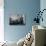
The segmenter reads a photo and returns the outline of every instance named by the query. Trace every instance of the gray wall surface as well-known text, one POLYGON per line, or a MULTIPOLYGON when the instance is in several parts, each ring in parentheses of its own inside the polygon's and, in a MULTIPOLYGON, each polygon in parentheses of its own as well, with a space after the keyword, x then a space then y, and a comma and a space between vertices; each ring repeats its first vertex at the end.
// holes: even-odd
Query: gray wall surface
POLYGON ((32 30, 32 25, 36 23, 33 22, 34 17, 38 16, 36 14, 36 12, 38 12, 40 8, 40 0, 4 0, 4 39, 8 41, 17 41, 21 38, 25 36, 26 34, 32 30), (13 15, 17 15, 15 14, 24 14, 26 17, 26 25, 20 25, 10 26, 9 23, 9 16, 13 15))

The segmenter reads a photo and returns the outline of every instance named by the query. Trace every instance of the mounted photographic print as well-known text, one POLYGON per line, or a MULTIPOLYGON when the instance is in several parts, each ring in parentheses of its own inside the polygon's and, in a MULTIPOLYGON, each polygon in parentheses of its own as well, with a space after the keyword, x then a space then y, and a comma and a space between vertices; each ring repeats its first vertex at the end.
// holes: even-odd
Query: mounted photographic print
POLYGON ((20 16, 22 15, 18 16, 17 15, 15 16, 10 16, 9 19, 9 24, 12 25, 25 25, 25 16, 24 15, 20 16))

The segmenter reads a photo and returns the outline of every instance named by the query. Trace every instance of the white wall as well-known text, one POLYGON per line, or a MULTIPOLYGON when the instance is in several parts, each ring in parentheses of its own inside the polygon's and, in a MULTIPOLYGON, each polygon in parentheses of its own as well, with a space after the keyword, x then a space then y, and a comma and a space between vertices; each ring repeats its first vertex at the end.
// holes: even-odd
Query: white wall
MULTIPOLYGON (((40 7, 41 11, 44 9, 46 9, 46 0, 40 0, 40 7)), ((41 25, 46 26, 46 11, 44 11, 43 14, 43 20, 44 18, 43 22, 40 23, 41 25)))
POLYGON ((1 0, 0 1, 0 42, 4 41, 4 7, 3 9, 4 3, 3 2, 5 1, 1 0))

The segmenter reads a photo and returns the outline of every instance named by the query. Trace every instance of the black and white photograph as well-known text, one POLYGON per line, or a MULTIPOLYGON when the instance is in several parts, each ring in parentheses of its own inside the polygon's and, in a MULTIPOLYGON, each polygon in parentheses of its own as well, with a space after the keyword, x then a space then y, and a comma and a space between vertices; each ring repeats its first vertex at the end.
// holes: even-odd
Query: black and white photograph
POLYGON ((10 16, 9 19, 9 24, 12 25, 25 25, 25 16, 21 15, 23 16, 10 16))

